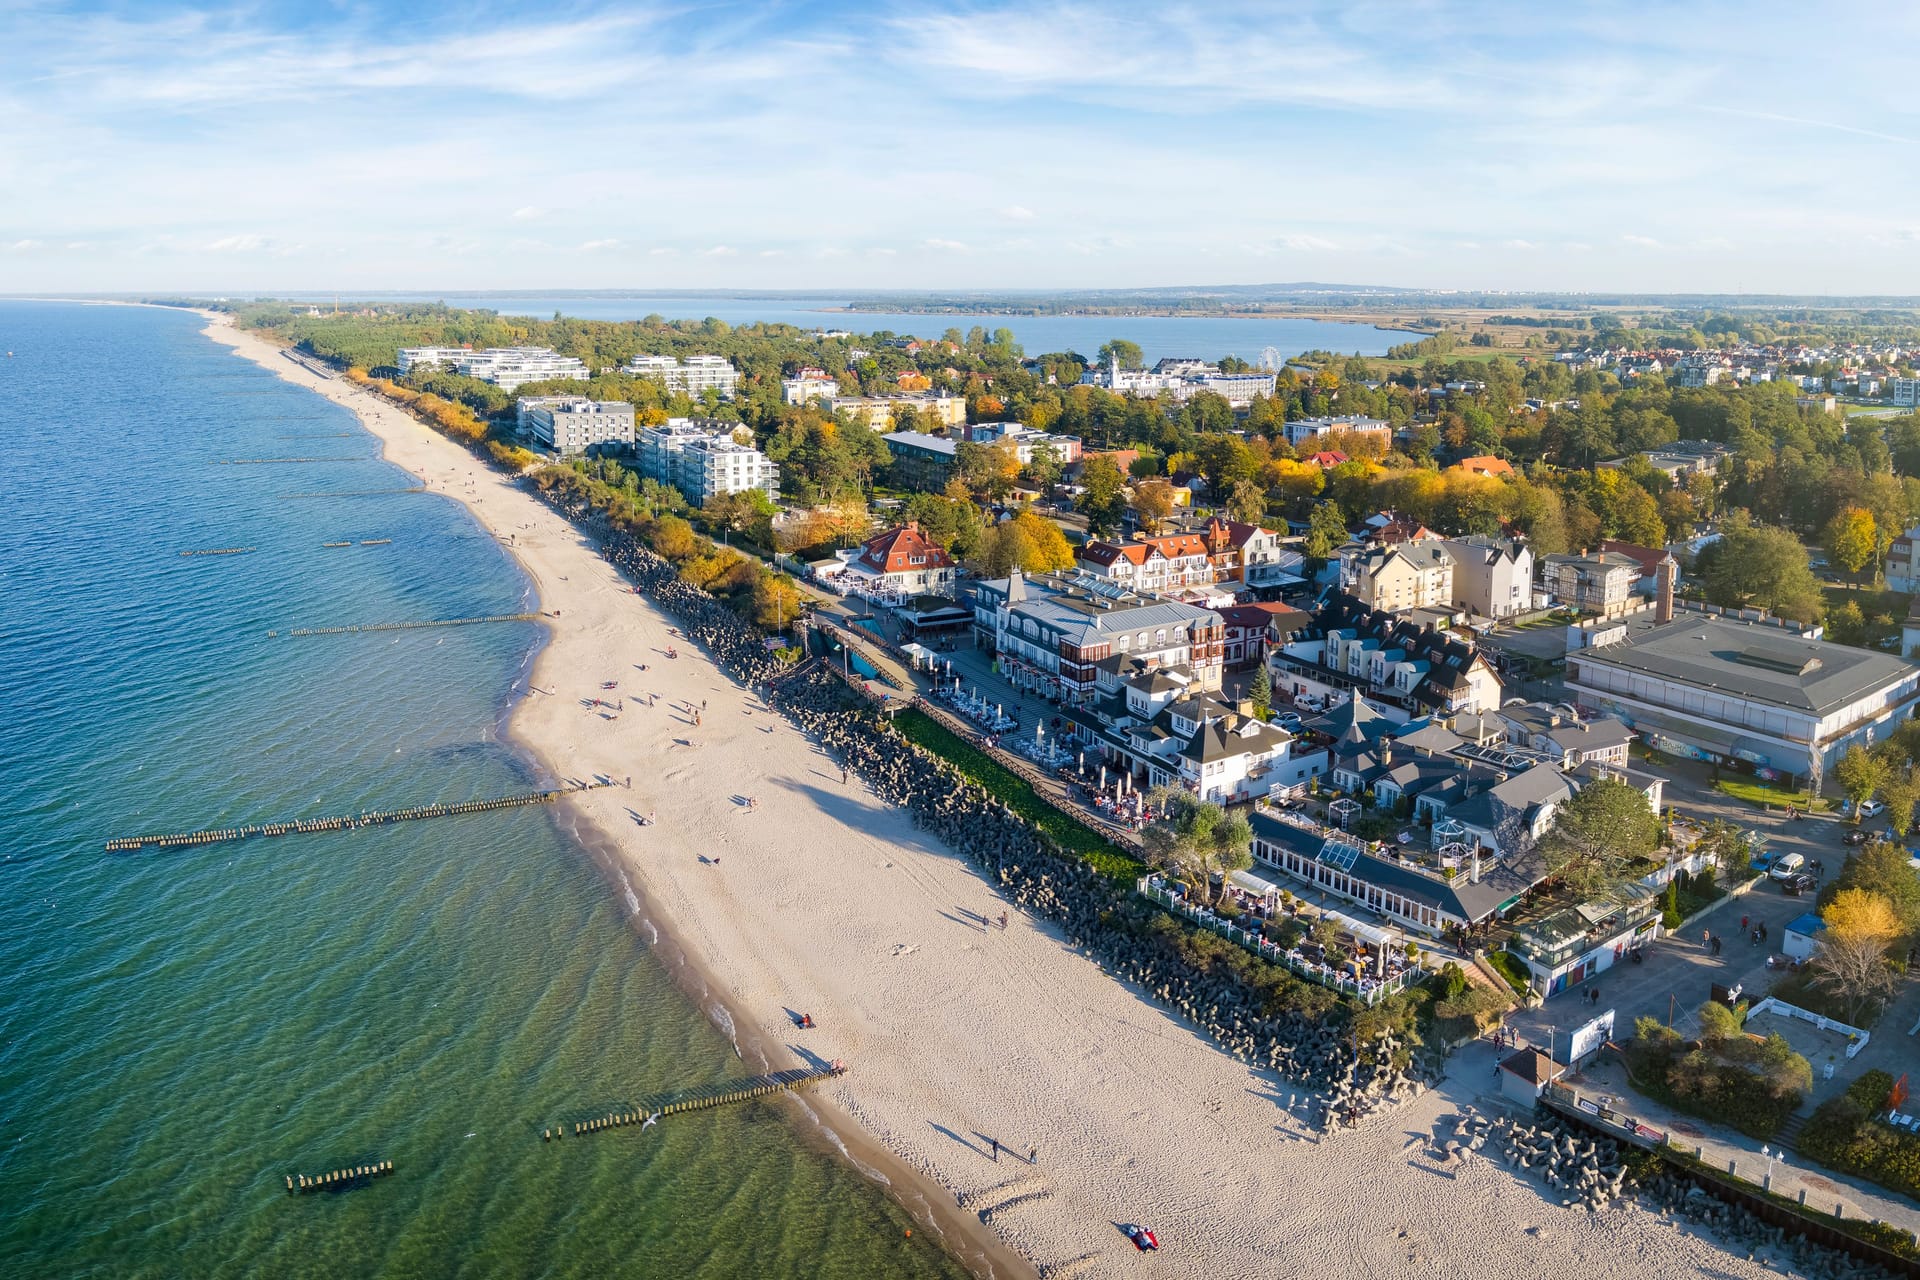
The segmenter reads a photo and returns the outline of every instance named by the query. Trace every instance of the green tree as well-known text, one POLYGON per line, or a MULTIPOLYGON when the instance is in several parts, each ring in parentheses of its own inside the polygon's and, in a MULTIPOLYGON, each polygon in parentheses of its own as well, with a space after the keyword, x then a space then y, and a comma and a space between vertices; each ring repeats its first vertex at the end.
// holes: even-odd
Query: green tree
POLYGON ((1177 873, 1208 903, 1216 902, 1220 893, 1212 886, 1212 877, 1219 875, 1222 890, 1228 873, 1251 866, 1251 827, 1244 814, 1230 814, 1218 804, 1199 800, 1180 787, 1168 786, 1155 789, 1148 799, 1159 816, 1142 835, 1150 863, 1177 873))
POLYGON ((1164 479, 1140 481, 1134 488, 1130 504, 1141 527, 1148 533, 1156 533, 1171 515, 1175 505, 1175 497, 1172 485, 1164 479))
POLYGON ((1097 365, 1104 369, 1116 358, 1122 369, 1137 369, 1143 366, 1143 352, 1138 344, 1122 338, 1115 338, 1105 343, 1097 350, 1097 365))
POLYGON ((1263 523, 1266 513, 1266 498, 1264 490, 1253 480, 1242 480, 1234 481, 1223 505, 1229 518, 1242 523, 1257 525, 1263 523))
POLYGON ((1080 481, 1083 491, 1077 500, 1077 508, 1088 520, 1089 532, 1095 536, 1105 536, 1118 528, 1127 504, 1125 481, 1117 465, 1109 455, 1099 454, 1088 459, 1083 466, 1080 481))
POLYGON ((1900 922, 1903 934, 1910 937, 1920 930, 1920 878, 1909 865, 1909 855, 1904 847, 1890 842, 1874 842, 1849 858, 1835 882, 1836 892, 1856 888, 1872 893, 1888 902, 1900 922))
POLYGON ((1846 506, 1839 510, 1826 525, 1823 536, 1823 544, 1833 565, 1849 575, 1856 575, 1872 561, 1877 551, 1875 520, 1871 512, 1859 506, 1846 506))
POLYGON ((1701 554, 1707 565, 1703 574, 1707 596, 1713 603, 1733 607, 1756 606, 1798 621, 1809 622, 1818 617, 1822 608, 1821 590, 1808 565, 1806 552, 1796 537, 1786 529, 1752 523, 1742 512, 1727 519, 1721 540, 1701 554))
POLYGON ((1884 759, 1856 744, 1849 747, 1835 766, 1834 777, 1849 800, 1853 801, 1857 819, 1858 807, 1869 799, 1880 789, 1888 774, 1888 765, 1884 759))
POLYGON ((1618 779, 1602 778, 1586 785, 1556 813, 1552 827, 1540 844, 1549 872, 1583 899, 1608 896, 1641 874, 1637 868, 1658 849, 1660 825, 1643 792, 1618 779))
POLYGON ((1331 503, 1320 503, 1312 509, 1302 551, 1308 559, 1323 563, 1329 559, 1336 548, 1346 542, 1349 535, 1345 520, 1337 506, 1331 503))
POLYGON ((1273 690, 1271 675, 1266 665, 1263 661, 1255 670, 1249 683, 1248 694, 1255 716, 1264 721, 1270 716, 1273 690))
POLYGON ((1887 807, 1887 821, 1899 838, 1904 840, 1912 826, 1916 802, 1920 804, 1920 765, 1910 763, 1904 767, 1890 770, 1880 788, 1881 796, 1887 807))

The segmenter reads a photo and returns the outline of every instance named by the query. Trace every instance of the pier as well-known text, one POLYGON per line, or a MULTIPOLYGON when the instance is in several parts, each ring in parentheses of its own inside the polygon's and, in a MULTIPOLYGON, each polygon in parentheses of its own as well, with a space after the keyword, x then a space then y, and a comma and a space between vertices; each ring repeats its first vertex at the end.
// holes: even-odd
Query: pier
POLYGON ((391 1160, 332 1171, 311 1177, 299 1174, 285 1175, 288 1194, 304 1194, 310 1192, 347 1189, 368 1185, 377 1177, 390 1175, 395 1171, 391 1160))
POLYGON ((257 549, 253 547, 234 547, 226 548, 195 550, 184 550, 179 552, 180 557, 213 556, 226 556, 252 553, 257 549))
POLYGON ((104 846, 107 852, 134 851, 149 847, 168 848, 235 842, 251 838, 352 830, 360 828, 542 804, 570 794, 612 785, 608 782, 592 782, 559 789, 449 804, 436 804, 393 811, 370 811, 351 816, 304 819, 184 833, 109 839, 104 846))
POLYGON ((639 1125, 667 1116, 738 1103, 799 1089, 845 1073, 847 1069, 843 1061, 835 1060, 824 1067, 796 1068, 700 1088, 650 1096, 625 1109, 587 1120, 542 1130, 543 1142, 570 1136, 578 1137, 610 1129, 639 1125))
POLYGON ((420 493, 429 492, 425 486, 408 487, 355 491, 296 493, 277 495, 281 500, 343 498, 420 493))
MULTIPOLYGON (((537 613, 519 613, 513 614, 442 620, 425 620, 364 624, 334 627, 294 629, 283 633, 290 637, 298 637, 462 626, 509 622, 536 621, 542 616, 537 613)), ((360 545, 382 545, 392 540, 385 539, 360 545)), ((268 631, 269 638, 281 635, 279 631, 268 631)), ((327 546, 350 545, 346 544, 322 544, 327 546)))

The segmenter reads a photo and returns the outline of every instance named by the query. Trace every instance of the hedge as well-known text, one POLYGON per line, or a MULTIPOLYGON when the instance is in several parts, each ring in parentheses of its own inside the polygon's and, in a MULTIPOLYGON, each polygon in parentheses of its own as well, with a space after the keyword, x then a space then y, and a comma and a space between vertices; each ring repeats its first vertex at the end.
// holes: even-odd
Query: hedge
POLYGON ((1841 1096, 1825 1102, 1815 1111, 1797 1144, 1800 1153, 1831 1169, 1860 1176, 1899 1194, 1920 1200, 1920 1135, 1896 1129, 1873 1118, 1883 1107, 1895 1084, 1891 1074, 1876 1070, 1865 1074, 1841 1096))

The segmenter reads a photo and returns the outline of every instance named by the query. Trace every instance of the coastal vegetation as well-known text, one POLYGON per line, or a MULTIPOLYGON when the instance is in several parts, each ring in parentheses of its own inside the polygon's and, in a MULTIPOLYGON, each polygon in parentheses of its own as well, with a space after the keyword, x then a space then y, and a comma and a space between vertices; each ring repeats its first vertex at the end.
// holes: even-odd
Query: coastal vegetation
POLYGON ((1865 1073, 1842 1094, 1818 1106, 1798 1141, 1798 1152, 1837 1172, 1859 1175, 1896 1193, 1920 1200, 1920 1135, 1892 1127, 1879 1118, 1890 1109, 1896 1083, 1889 1073, 1877 1070, 1865 1073))
POLYGON ((1636 1020, 1634 1038, 1625 1045, 1629 1074, 1635 1088, 1654 1100, 1761 1139, 1771 1138, 1812 1087, 1811 1065, 1776 1032, 1762 1038, 1743 1031, 1744 1005, 1738 1010, 1710 1001, 1698 1010, 1699 1037, 1691 1042, 1650 1015, 1636 1020))

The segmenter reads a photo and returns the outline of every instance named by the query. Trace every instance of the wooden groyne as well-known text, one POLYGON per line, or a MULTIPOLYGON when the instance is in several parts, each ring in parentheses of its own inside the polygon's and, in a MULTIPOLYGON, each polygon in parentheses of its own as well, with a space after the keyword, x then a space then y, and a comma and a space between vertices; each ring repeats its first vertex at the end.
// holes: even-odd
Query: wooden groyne
POLYGON ((342 433, 318 433, 280 434, 274 438, 283 440, 322 439, 339 439, 356 438, 358 433, 340 432, 342 433))
POLYGON ((559 789, 451 804, 436 804, 393 811, 368 811, 352 816, 305 819, 174 834, 109 839, 104 846, 108 852, 132 851, 148 847, 167 848, 233 842, 250 838, 353 830, 360 828, 548 803, 563 796, 612 784, 608 782, 593 782, 559 789))
POLYGON ((285 1175, 288 1194, 303 1194, 316 1191, 339 1190, 368 1185, 375 1178, 392 1174, 395 1170, 391 1161, 382 1161, 371 1164, 360 1165, 312 1176, 297 1174, 285 1175))
POLYGON ((333 542, 326 542, 321 544, 323 548, 332 548, 349 547, 354 544, 350 541, 337 541, 333 542))
POLYGON ((381 539, 361 540, 360 545, 365 546, 389 545, 393 540, 389 538, 379 538, 381 539))
POLYGON ((253 547, 234 547, 226 548, 191 550, 184 550, 179 552, 180 557, 213 556, 226 556, 252 553, 257 549, 253 547))
MULTIPOLYGON (((300 637, 476 625, 491 623, 534 621, 541 617, 539 613, 519 613, 513 614, 442 620, 426 620, 363 624, 337 627, 293 629, 284 633, 290 637, 300 637)), ((283 633, 276 631, 268 631, 268 637, 277 637, 283 633)), ((379 543, 364 543, 361 545, 380 545, 392 540, 379 540, 379 543)), ((328 546, 346 544, 323 544, 328 546)))
POLYGON ((824 1067, 796 1068, 705 1087, 652 1096, 636 1102, 632 1107, 590 1119, 542 1130, 543 1142, 570 1136, 582 1136, 610 1129, 639 1125, 671 1115, 733 1104, 803 1088, 823 1080, 844 1074, 847 1068, 842 1061, 836 1060, 824 1067))
POLYGON ((282 500, 344 498, 420 493, 429 492, 425 486, 407 487, 354 491, 296 493, 277 495, 282 500))
POLYGON ((360 455, 341 456, 302 457, 218 460, 214 465, 235 466, 247 466, 303 464, 374 460, 368 457, 360 455))

